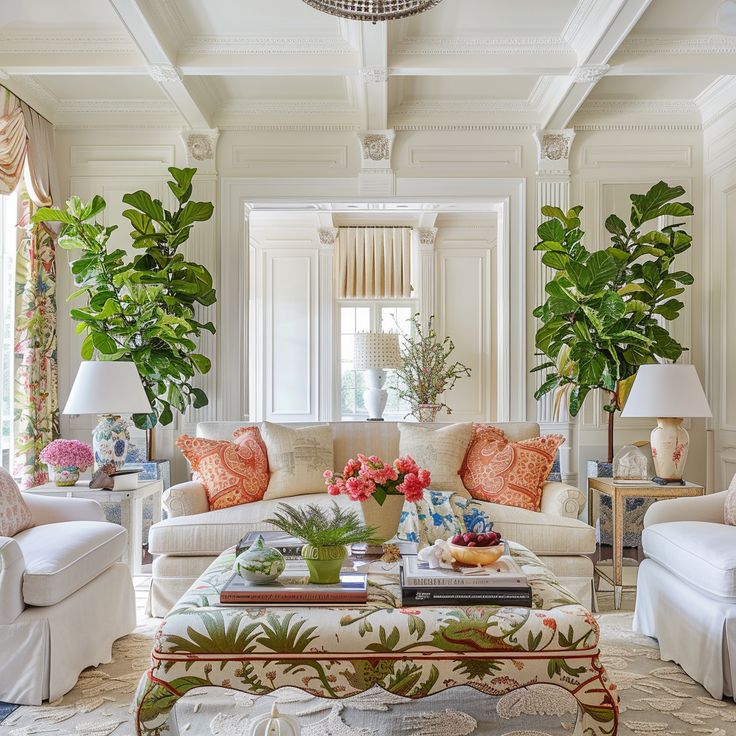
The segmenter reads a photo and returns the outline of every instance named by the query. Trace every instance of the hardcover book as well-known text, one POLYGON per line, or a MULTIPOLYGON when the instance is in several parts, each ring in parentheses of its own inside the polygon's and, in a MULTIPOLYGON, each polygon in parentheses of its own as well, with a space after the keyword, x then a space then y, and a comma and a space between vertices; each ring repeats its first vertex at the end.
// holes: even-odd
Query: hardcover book
POLYGON ((432 568, 415 557, 403 557, 403 564, 404 584, 408 587, 421 587, 488 588, 500 587, 513 588, 521 588, 528 587, 528 580, 518 564, 512 557, 504 555, 495 564, 480 568, 472 566, 455 564, 452 568, 432 568))
POLYGON ((306 583, 306 575, 303 579, 289 576, 268 584, 254 584, 246 580, 234 573, 220 592, 220 604, 277 605, 308 604, 363 604, 367 602, 367 575, 358 573, 342 572, 340 583, 332 585, 317 585, 306 583))
POLYGON ((403 569, 401 573, 402 606, 436 606, 471 605, 532 607, 532 592, 530 586, 505 586, 483 587, 476 586, 460 587, 443 585, 434 587, 428 586, 419 587, 407 586, 404 579, 403 569))

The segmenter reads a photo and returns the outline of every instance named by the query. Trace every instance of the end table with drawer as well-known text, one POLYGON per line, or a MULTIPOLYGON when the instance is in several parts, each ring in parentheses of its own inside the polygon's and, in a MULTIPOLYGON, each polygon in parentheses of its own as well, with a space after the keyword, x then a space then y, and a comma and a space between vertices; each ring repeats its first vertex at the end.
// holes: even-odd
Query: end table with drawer
POLYGON ((624 589, 633 589, 637 586, 624 586, 623 580, 624 513, 627 498, 650 498, 655 500, 704 495, 704 487, 687 481, 684 485, 660 485, 651 481, 619 482, 611 478, 588 477, 588 524, 594 526, 592 501, 594 493, 607 495, 611 498, 612 512, 612 545, 611 576, 604 569, 602 560, 595 565, 595 574, 607 581, 614 589, 614 607, 619 610, 624 589))
POLYGON ((53 483, 49 483, 25 490, 22 492, 49 496, 82 498, 95 500, 103 504, 108 503, 120 505, 121 524, 128 532, 128 545, 125 560, 130 567, 132 575, 138 576, 146 573, 142 565, 144 517, 144 502, 151 497, 153 512, 152 524, 161 520, 161 499, 164 488, 162 480, 142 481, 137 488, 123 491, 115 491, 89 488, 89 481, 79 481, 75 486, 59 487, 53 483))

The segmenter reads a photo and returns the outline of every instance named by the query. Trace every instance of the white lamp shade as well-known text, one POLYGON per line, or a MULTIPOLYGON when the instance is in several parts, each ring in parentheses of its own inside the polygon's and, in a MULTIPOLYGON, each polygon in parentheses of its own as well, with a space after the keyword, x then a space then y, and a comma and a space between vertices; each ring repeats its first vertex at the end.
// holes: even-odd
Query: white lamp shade
POLYGON ((137 369, 134 363, 123 361, 83 361, 80 366, 63 412, 65 414, 113 414, 150 413, 152 409, 147 397, 137 369))
POLYGON ((646 364, 639 368, 630 393, 622 412, 622 417, 642 417, 651 418, 666 417, 679 418, 712 417, 711 411, 695 367, 689 364, 646 364))
POLYGON ((399 335, 395 333, 357 333, 354 339, 354 369, 359 370, 397 368, 402 367, 404 363, 401 357, 399 345, 399 335))

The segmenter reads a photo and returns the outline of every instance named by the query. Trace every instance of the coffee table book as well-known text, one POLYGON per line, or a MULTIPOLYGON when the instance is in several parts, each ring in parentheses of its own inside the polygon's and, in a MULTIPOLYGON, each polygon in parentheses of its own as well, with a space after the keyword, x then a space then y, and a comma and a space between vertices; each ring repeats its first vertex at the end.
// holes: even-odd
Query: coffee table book
POLYGON ((367 603, 367 576, 360 573, 342 572, 340 584, 328 585, 317 585, 299 581, 289 577, 282 582, 278 580, 267 584, 255 584, 245 580, 236 573, 231 576, 220 592, 220 603, 226 605, 259 605, 263 604, 280 605, 322 604, 327 605, 363 604, 367 603))
POLYGON ((528 579, 519 566, 512 557, 505 555, 493 564, 481 568, 474 566, 456 564, 451 568, 430 568, 428 564, 422 562, 416 557, 407 556, 403 558, 403 565, 404 583, 409 587, 436 587, 441 586, 462 588, 473 587, 491 588, 496 587, 529 587, 528 579))

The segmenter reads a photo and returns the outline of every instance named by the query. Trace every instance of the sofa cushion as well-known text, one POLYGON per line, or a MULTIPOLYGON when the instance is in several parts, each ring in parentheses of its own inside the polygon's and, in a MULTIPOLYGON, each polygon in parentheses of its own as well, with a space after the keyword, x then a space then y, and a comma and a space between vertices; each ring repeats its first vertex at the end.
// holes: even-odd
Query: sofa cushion
POLYGON ((736 526, 736 473, 731 481, 725 497, 724 506, 724 519, 725 523, 732 526, 736 526))
MULTIPOLYGON (((170 518, 152 526, 149 532, 149 551, 154 554, 193 556, 219 555, 222 551, 235 544, 250 531, 273 528, 263 523, 285 499, 264 499, 259 502, 195 515, 170 518)), ((290 506, 297 507, 315 503, 328 505, 334 501, 341 507, 360 512, 360 504, 354 502, 345 496, 332 497, 323 492, 318 494, 309 494, 286 499, 290 506)))
POLYGON ((245 427, 240 430, 235 442, 205 439, 183 435, 177 438, 176 444, 199 477, 205 489, 210 510, 227 508, 260 500, 264 495, 269 483, 269 472, 266 448, 257 427, 245 427))
POLYGON ((477 501, 478 505, 494 523, 494 529, 500 531, 503 537, 521 544, 539 555, 568 555, 591 554, 596 550, 595 529, 586 523, 577 519, 526 510, 521 508, 482 501, 477 501))
POLYGON ((699 521, 675 521, 655 524, 644 529, 642 536, 643 549, 646 555, 681 579, 711 595, 724 598, 736 598, 736 527, 724 524, 699 521))
POLYGON ((551 470, 558 448, 566 439, 561 435, 548 435, 509 443, 502 431, 490 425, 474 424, 473 437, 465 457, 461 474, 463 484, 473 498, 500 504, 514 506, 534 511, 540 511, 543 485, 551 470))
POLYGON ((400 434, 399 454, 403 456, 410 455, 420 467, 429 470, 431 475, 431 490, 455 492, 467 498, 470 497, 463 484, 459 474, 472 434, 472 423, 461 423, 446 425, 438 425, 415 423, 400 423, 398 426, 400 434))
POLYGON ((26 504, 15 481, 6 469, 0 467, 0 537, 13 537, 19 532, 32 526, 33 522, 30 510, 26 504))
POLYGON ((325 470, 334 470, 332 429, 328 424, 297 428, 263 421, 261 432, 268 454, 268 460, 270 471, 270 480, 264 498, 266 500, 286 498, 305 494, 326 493, 323 474, 325 470))
POLYGON ((127 533, 122 526, 106 522, 82 521, 70 521, 34 527, 16 535, 15 540, 21 548, 25 562, 25 572, 23 578, 23 598, 26 604, 38 606, 51 606, 63 600, 84 586, 107 569, 123 555, 126 547, 127 533))

